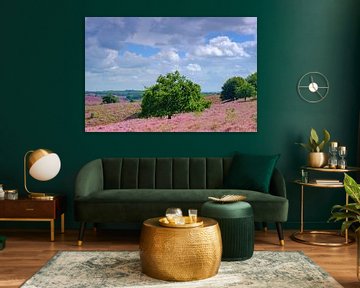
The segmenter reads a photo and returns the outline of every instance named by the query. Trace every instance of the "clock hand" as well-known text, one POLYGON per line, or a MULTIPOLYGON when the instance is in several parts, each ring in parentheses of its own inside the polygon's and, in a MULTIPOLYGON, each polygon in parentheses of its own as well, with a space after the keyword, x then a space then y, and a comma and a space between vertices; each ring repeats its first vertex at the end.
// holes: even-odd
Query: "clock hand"
POLYGON ((313 79, 313 76, 309 77, 311 78, 311 82, 313 87, 314 87, 314 83, 315 83, 313 79))
POLYGON ((321 99, 325 97, 322 95, 321 96, 321 92, 320 94, 318 90, 316 90, 316 92, 320 97, 321 99))
POLYGON ((310 80, 311 80, 310 86, 312 87, 313 91, 311 92, 315 92, 317 90, 314 84, 313 76, 310 76, 310 80))

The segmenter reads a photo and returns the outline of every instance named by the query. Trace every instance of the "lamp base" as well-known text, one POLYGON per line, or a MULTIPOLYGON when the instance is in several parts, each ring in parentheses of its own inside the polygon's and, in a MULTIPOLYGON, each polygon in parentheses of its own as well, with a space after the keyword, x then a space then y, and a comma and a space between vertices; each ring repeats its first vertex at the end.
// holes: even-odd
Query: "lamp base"
POLYGON ((29 194, 29 198, 39 200, 54 200, 55 196, 56 195, 51 195, 43 193, 38 193, 30 192, 29 194))

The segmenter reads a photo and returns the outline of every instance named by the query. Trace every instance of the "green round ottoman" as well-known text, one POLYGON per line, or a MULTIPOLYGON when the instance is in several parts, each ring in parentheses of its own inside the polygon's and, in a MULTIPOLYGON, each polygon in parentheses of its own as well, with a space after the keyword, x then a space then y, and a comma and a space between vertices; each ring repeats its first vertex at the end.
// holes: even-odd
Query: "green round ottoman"
POLYGON ((253 211, 251 206, 249 203, 240 201, 223 204, 219 202, 207 201, 201 206, 201 216, 216 219, 219 224, 221 232, 223 247, 222 260, 228 261, 245 260, 252 257, 254 249, 254 224, 253 211))

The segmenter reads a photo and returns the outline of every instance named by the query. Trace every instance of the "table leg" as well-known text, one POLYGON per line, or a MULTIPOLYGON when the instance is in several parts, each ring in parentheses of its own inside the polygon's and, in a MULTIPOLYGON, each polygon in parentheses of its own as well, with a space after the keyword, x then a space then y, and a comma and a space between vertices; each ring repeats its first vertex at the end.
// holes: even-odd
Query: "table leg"
POLYGON ((300 212, 301 216, 300 214, 300 233, 303 233, 304 231, 304 187, 305 186, 301 185, 301 199, 300 201, 301 205, 300 210, 301 208, 300 212))
MULTIPOLYGON (((348 244, 349 243, 348 240, 348 229, 345 229, 345 243, 348 244)), ((349 198, 347 192, 346 194, 346 205, 348 205, 348 202, 349 198)), ((348 221, 348 218, 344 219, 347 221, 348 221)), ((347 213, 347 210, 346 211, 347 213)))
POLYGON ((51 241, 53 242, 54 240, 54 219, 51 219, 50 222, 51 241))
POLYGON ((65 213, 61 214, 61 233, 64 234, 65 226, 65 221, 64 217, 65 213))

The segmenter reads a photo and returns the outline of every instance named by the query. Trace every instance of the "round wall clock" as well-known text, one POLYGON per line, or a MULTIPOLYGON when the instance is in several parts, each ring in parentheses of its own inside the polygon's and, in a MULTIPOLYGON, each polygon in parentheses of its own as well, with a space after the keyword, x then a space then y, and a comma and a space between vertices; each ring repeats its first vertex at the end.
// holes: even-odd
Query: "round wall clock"
POLYGON ((329 83, 327 78, 322 73, 318 72, 308 72, 301 77, 298 83, 297 88, 298 93, 301 98, 305 101, 309 103, 318 103, 325 99, 329 91, 329 83))

